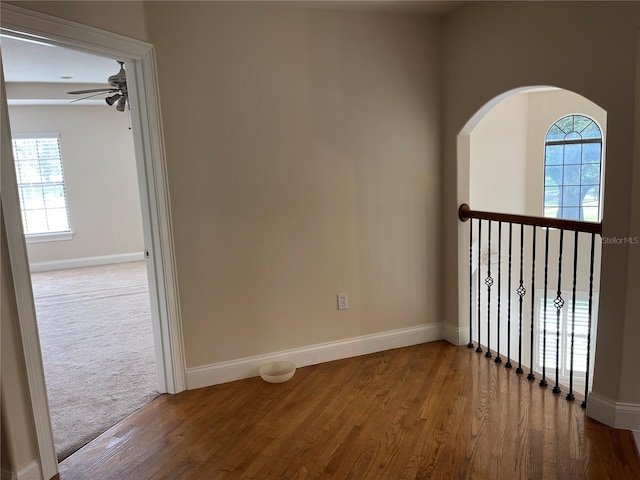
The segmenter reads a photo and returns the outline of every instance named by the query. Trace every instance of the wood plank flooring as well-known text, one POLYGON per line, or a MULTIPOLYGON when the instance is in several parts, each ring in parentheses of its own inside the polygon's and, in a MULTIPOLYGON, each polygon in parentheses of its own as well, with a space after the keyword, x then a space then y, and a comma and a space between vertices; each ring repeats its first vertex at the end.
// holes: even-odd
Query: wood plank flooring
POLYGON ((161 397, 59 464, 61 480, 110 479, 292 479, 389 479, 640 479, 640 461, 631 432, 612 429, 586 417, 579 401, 571 402, 545 389, 465 348, 441 341, 302 368, 289 382, 277 385, 264 383, 259 377, 161 397))

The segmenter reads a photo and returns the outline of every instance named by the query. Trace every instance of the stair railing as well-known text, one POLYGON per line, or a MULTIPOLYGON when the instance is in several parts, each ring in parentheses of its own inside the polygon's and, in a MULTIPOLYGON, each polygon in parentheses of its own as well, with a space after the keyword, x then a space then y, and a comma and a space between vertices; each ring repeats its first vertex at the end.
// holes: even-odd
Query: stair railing
POLYGON ((469 221, 469 347, 481 354, 486 347, 485 357, 492 358, 497 365, 503 362, 501 350, 506 340, 505 368, 513 368, 512 361, 517 361, 516 374, 524 374, 523 345, 529 349, 527 380, 534 381, 537 373, 541 374, 539 385, 545 388, 548 384, 547 368, 555 369, 552 393, 561 394, 560 376, 561 364, 569 366, 567 401, 574 401, 574 367, 578 354, 575 342, 577 329, 585 325, 576 326, 576 292, 579 258, 579 234, 590 234, 590 244, 588 288, 588 305, 586 313, 586 359, 580 359, 585 364, 584 397, 581 407, 586 407, 591 359, 592 326, 594 318, 594 278, 596 235, 601 236, 602 230, 601 223, 480 211, 473 210, 466 204, 461 204, 458 213, 459 219, 464 222, 469 221), (562 312, 566 305, 562 285, 563 250, 565 232, 573 236, 573 262, 571 288, 571 308, 565 316, 566 322, 561 322, 562 312), (538 227, 544 234, 544 242, 542 322, 536 312, 536 263, 538 227), (550 231, 557 231, 557 260, 557 279, 549 279, 549 268, 554 252, 550 250, 550 231), (497 222, 497 288, 493 288, 495 282, 492 273, 492 246, 496 243, 492 236, 492 228, 497 222), (531 273, 531 283, 524 277, 526 232, 524 227, 530 227, 531 239, 527 246, 530 250, 531 262, 528 266, 531 273), (503 228, 508 228, 507 253, 507 283, 505 291, 502 280, 503 271, 503 228), (529 284, 531 289, 529 332, 524 332, 525 300, 529 284), (538 366, 542 372, 534 372, 534 338, 542 339, 538 348, 541 353, 538 366), (483 244, 482 227, 487 222, 486 247, 486 273, 482 270, 483 244), (519 232, 519 253, 513 254, 514 226, 519 232), (486 317, 482 315, 482 292, 486 287, 486 317), (517 358, 512 357, 512 343, 515 343, 514 329, 517 333, 517 358), (495 322, 492 326, 492 298, 497 309, 495 322), (517 301, 517 325, 513 325, 515 313, 512 300, 517 301), (513 262, 517 262, 517 282, 514 286, 513 262), (561 352, 561 331, 568 347, 561 352), (474 223, 477 223, 477 241, 474 245, 474 223), (496 331, 497 340, 492 344, 491 331, 496 331), (549 288, 557 284, 557 289, 550 295, 549 288), (486 343, 481 340, 483 329, 486 333, 486 343), (506 294, 506 318, 503 309, 506 294), (555 308, 555 323, 551 311, 555 308), (474 310, 476 314, 476 326, 473 320, 474 310), (477 279, 474 285, 474 275, 477 271, 477 279), (474 263, 474 247, 477 255, 474 263), (474 331, 477 336, 474 346, 474 331))

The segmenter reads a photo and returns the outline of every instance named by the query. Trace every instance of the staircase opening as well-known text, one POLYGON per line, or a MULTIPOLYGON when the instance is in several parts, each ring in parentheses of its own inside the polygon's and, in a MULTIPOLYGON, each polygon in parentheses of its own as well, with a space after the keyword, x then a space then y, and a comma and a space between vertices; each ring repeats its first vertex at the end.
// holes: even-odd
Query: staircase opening
MULTIPOLYGON (((573 400, 572 389, 589 391, 593 376, 600 276, 601 239, 599 235, 533 225, 526 220, 488 221, 476 217, 472 221, 459 223, 459 343, 468 343, 496 361, 504 360, 519 373, 527 373, 530 380, 537 378, 546 387, 544 372, 559 380, 558 390, 571 386, 568 397, 573 400), (594 267, 590 276, 591 254, 594 267), (510 359, 503 358, 508 351, 510 359)), ((602 214, 607 113, 601 107, 576 93, 553 87, 527 87, 506 92, 490 101, 471 118, 458 137, 458 204, 468 204, 473 211, 554 219, 566 218, 599 222, 602 214), (589 138, 599 132, 599 140, 589 138)))

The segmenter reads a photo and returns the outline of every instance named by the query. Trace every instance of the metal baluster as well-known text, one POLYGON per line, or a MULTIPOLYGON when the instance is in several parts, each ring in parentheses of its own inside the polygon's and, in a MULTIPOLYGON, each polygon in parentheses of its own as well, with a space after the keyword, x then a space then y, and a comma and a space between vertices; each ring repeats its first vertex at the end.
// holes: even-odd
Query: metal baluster
POLYGON ((468 348, 473 348, 472 334, 473 314, 473 241, 473 219, 469 219, 470 228, 469 232, 469 339, 468 348))
POLYGON ((488 222, 488 258, 487 277, 485 280, 485 284, 487 287, 487 313, 488 311, 487 326, 488 330, 487 335, 487 351, 485 354, 485 358, 491 358, 492 354, 490 350, 490 342, 491 334, 490 336, 491 322, 491 288, 493 284, 493 279, 491 276, 491 228, 492 222, 490 219, 488 222))
POLYGON ((513 368, 510 360, 511 354, 511 289, 512 267, 512 223, 509 223, 509 235, 508 258, 508 289, 507 322, 507 360, 505 364, 505 368, 513 368))
POLYGON ((500 343, 501 335, 500 337, 501 323, 501 266, 502 238, 502 223, 500 220, 498 223, 498 237, 499 235, 498 244, 498 285, 497 308, 497 354, 495 359, 495 363, 501 363, 502 361, 500 354, 500 343))
POLYGON ((581 406, 586 409, 589 384, 590 360, 591 327, 592 313, 593 280, 594 272, 594 261, 595 239, 595 233, 592 233, 591 240, 590 265, 589 295, 588 304, 588 323, 587 346, 586 372, 585 379, 585 388, 584 399, 581 406))
POLYGON ((556 358, 555 381, 555 385, 553 389, 553 393, 560 393, 561 391, 559 384, 559 370, 560 354, 559 350, 560 346, 560 312, 564 304, 561 294, 561 278, 562 260, 563 240, 564 230, 560 229, 558 265, 558 281, 557 296, 554 301, 554 305, 556 309, 556 358))
POLYGON ((547 297, 548 275, 548 264, 549 242, 549 228, 546 228, 545 239, 545 252, 544 269, 545 267, 544 276, 544 288, 543 307, 544 311, 543 316, 543 336, 542 359, 542 378, 539 383, 541 387, 546 387, 548 384, 546 380, 546 342, 547 332, 546 328, 547 324, 547 297))
POLYGON ((535 376, 533 373, 533 365, 534 325, 535 303, 535 273, 536 251, 536 226, 533 226, 533 230, 532 235, 533 239, 532 246, 532 259, 531 282, 531 311, 530 334, 530 371, 526 378, 529 380, 535 380, 535 376))
POLYGON ((478 252, 477 267, 478 272, 477 295, 477 306, 478 338, 476 352, 480 353, 483 351, 481 347, 481 280, 481 259, 482 229, 482 220, 478 218, 478 247, 477 254, 478 252))
POLYGON ((519 297, 519 337, 518 360, 519 365, 515 372, 518 374, 523 374, 522 363, 522 308, 523 298, 526 293, 523 283, 523 278, 524 234, 524 225, 521 223, 520 238, 520 269, 519 286, 516 292, 519 297))
POLYGON ((578 246, 578 231, 574 231, 574 254, 573 277, 572 304, 572 314, 571 333, 570 366, 569 392, 566 396, 566 400, 574 400, 575 398, 573 394, 573 381, 574 373, 573 369, 574 365, 574 344, 575 330, 576 286, 577 268, 578 246))

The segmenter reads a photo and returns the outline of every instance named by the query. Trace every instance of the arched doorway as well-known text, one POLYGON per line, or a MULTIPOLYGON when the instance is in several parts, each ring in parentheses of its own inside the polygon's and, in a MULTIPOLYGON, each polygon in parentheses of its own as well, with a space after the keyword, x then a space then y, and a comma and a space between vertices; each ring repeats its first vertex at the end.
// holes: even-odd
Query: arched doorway
MULTIPOLYGON (((469 236, 469 225, 460 223, 458 229, 458 255, 459 343, 484 343, 493 338, 492 350, 516 351, 525 366, 537 371, 549 356, 567 370, 567 374, 560 373, 560 382, 568 382, 569 372, 568 350, 575 338, 567 332, 577 330, 571 326, 586 318, 589 301, 589 238, 582 238, 573 244, 573 235, 559 238, 559 232, 552 230, 546 235, 552 244, 563 243, 564 255, 559 263, 555 256, 558 252, 551 252, 549 265, 544 265, 544 232, 526 233, 518 228, 512 233, 505 224, 499 238, 505 246, 513 233, 514 241, 514 283, 506 284, 508 272, 506 247, 499 249, 496 224, 491 243, 486 230, 478 237, 478 229, 469 236), (495 322, 496 318, 513 317, 520 320, 515 328, 526 332, 527 338, 532 324, 541 324, 547 313, 545 305, 554 302, 547 290, 547 272, 550 278, 558 277, 558 295, 569 300, 559 314, 558 327, 550 327, 549 337, 540 327, 529 343, 506 335, 506 322, 495 322), (486 295, 484 277, 491 272, 504 274, 504 280, 499 288, 498 303, 481 299, 486 295), (525 279, 526 312, 523 318, 519 295, 514 293, 518 285, 518 277, 525 279), (559 344, 558 350, 550 353, 541 347, 547 341, 559 344), (578 279, 572 286, 571 271, 575 262, 580 265, 578 279), (495 319, 493 324, 475 323, 486 312, 495 319), (561 281, 559 269, 566 273, 561 281), (538 277, 530 279, 537 269, 538 277), (502 295, 502 311, 499 304, 502 295)), ((584 118, 602 133, 602 154, 599 159, 598 194, 600 213, 605 160, 604 149, 607 113, 596 104, 576 93, 549 86, 535 86, 511 90, 489 101, 467 123, 457 137, 458 187, 458 204, 467 203, 474 210, 540 217, 547 216, 562 218, 562 209, 549 208, 551 184, 561 189, 581 191, 580 176, 588 172, 579 153, 576 161, 569 158, 573 151, 581 152, 583 147, 578 141, 576 131, 567 129, 567 145, 559 145, 561 152, 567 151, 567 165, 549 166, 547 132, 563 118, 584 118), (577 172, 578 181, 570 180, 558 187, 551 169, 559 170, 561 175, 577 172)), ((593 308, 592 341, 586 335, 577 341, 594 346, 599 286, 601 243, 598 238, 594 250, 593 308)), ((587 367, 585 353, 584 372, 593 371, 593 353, 587 367)))

